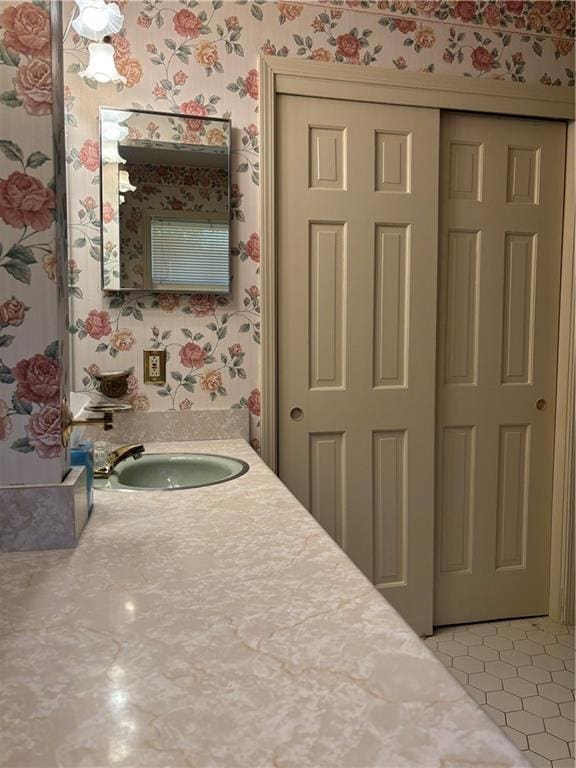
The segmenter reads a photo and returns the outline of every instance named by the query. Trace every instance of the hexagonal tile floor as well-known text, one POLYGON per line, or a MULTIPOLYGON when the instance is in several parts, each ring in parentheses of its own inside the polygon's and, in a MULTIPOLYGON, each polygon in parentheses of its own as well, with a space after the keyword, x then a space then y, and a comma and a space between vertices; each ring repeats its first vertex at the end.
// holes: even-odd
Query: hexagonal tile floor
POLYGON ((574 628, 560 625, 546 618, 535 618, 437 628, 433 637, 424 641, 474 699, 537 768, 575 768, 575 706, 574 695, 575 641, 574 628))

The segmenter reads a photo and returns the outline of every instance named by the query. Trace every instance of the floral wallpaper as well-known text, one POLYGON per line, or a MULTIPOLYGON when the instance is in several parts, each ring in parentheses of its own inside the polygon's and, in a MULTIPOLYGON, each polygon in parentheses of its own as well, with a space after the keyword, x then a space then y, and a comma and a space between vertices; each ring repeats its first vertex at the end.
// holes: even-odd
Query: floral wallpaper
POLYGON ((70 233, 71 237, 70 288, 73 318, 75 388, 92 389, 94 371, 122 366, 132 371, 131 401, 138 409, 249 408, 254 442, 257 447, 260 406, 260 296, 258 54, 262 54, 426 72, 551 85, 574 85, 574 5, 570 2, 485 2, 433 0, 408 1, 324 0, 303 3, 259 0, 196 2, 192 0, 147 0, 119 3, 125 15, 125 28, 112 38, 118 70, 127 78, 126 86, 98 85, 76 77, 87 61, 86 41, 70 33, 65 42, 66 105, 70 233), (118 294, 105 296, 99 288, 98 153, 98 106, 147 108, 196 116, 231 117, 232 123, 233 293, 228 297, 118 294), (167 347, 169 383, 164 387, 141 385, 142 347, 167 347))
POLYGON ((65 317, 67 298, 64 276, 58 260, 65 262, 65 248, 61 240, 63 207, 56 204, 55 177, 62 159, 55 156, 52 136, 58 134, 58 121, 54 122, 58 74, 55 69, 60 52, 51 50, 50 3, 36 0, 32 2, 0 2, 0 403, 0 484, 61 482, 66 466, 66 456, 60 437, 61 398, 66 385, 68 368, 65 317))
POLYGON ((199 119, 194 119, 193 115, 189 115, 184 119, 173 116, 157 115, 152 120, 148 112, 131 112, 120 122, 128 128, 128 137, 120 142, 120 146, 129 146, 133 141, 138 146, 145 146, 150 142, 163 142, 176 151, 180 150, 187 151, 188 147, 181 147, 175 145, 194 145, 194 151, 199 151, 211 147, 227 147, 230 141, 229 130, 229 123, 221 120, 199 119))

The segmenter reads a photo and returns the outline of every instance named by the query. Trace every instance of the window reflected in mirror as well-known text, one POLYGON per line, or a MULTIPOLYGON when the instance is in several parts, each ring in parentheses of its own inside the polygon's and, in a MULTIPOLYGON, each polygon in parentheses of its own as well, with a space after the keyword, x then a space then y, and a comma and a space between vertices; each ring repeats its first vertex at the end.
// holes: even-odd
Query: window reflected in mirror
POLYGON ((147 290, 194 293, 228 293, 230 289, 230 126, 229 120, 107 108, 100 108, 101 163, 102 279, 102 289, 109 291, 147 290))

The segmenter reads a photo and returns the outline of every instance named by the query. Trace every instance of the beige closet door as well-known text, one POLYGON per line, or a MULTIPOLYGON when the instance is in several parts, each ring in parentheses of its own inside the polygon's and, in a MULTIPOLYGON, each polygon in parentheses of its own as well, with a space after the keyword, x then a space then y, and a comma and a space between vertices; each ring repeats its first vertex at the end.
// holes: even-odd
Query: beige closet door
POLYGON ((440 269, 438 392, 437 548, 436 553, 435 625, 547 613, 548 604, 551 503, 565 134, 563 125, 542 121, 447 114, 441 120, 440 269))
POLYGON ((430 633, 432 626, 435 356, 439 112, 433 110, 284 96, 279 99, 277 118, 279 259, 279 462, 281 479, 417 632, 430 633))

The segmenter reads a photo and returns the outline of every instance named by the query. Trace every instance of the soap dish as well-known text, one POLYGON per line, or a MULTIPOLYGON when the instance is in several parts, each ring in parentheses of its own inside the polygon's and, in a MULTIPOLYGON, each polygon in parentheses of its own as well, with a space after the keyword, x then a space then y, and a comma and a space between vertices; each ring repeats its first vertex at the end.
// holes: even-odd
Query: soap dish
POLYGON ((131 411, 133 407, 129 404, 121 403, 95 403, 84 407, 86 408, 84 409, 91 412, 100 413, 110 413, 131 411))
POLYGON ((99 385, 100 392, 105 396, 111 398, 118 398, 122 397, 127 393, 128 387, 128 378, 130 374, 128 371, 111 371, 107 372, 100 372, 93 374, 99 385))

